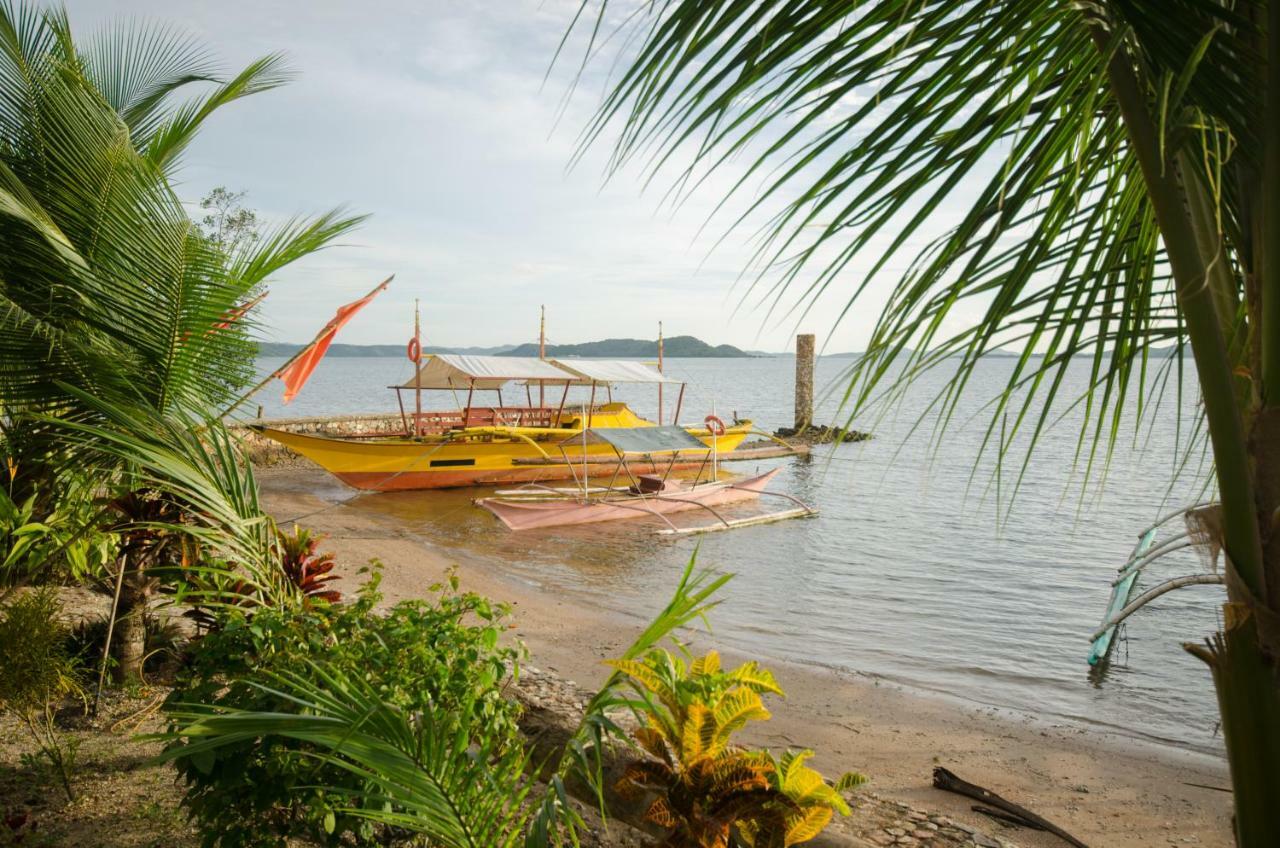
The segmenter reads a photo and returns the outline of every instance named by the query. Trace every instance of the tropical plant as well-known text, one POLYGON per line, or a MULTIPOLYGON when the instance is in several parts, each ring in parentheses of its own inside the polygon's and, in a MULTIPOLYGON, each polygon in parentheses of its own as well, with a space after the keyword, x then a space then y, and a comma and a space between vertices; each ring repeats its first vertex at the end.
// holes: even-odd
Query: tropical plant
MULTIPOLYGON (((166 704, 175 731, 197 715, 263 713, 293 716, 310 712, 313 704, 334 704, 339 692, 385 704, 391 714, 405 716, 411 733, 419 716, 435 716, 432 731, 464 736, 461 752, 467 757, 467 743, 496 758, 513 764, 521 760, 516 703, 503 697, 503 687, 517 675, 523 649, 498 645, 510 610, 473 593, 460 593, 455 575, 432 589, 431 601, 404 601, 383 612, 376 571, 352 603, 334 606, 320 601, 306 606, 226 612, 219 627, 199 641, 166 704), (292 693, 307 692, 303 699, 281 693, 287 686, 292 693)), ((172 744, 168 753, 188 787, 183 803, 206 835, 205 844, 223 846, 270 844, 286 837, 308 838, 322 842, 384 844, 395 832, 342 809, 382 794, 367 778, 316 760, 322 749, 301 739, 267 737, 209 751, 191 741, 172 744)), ((447 766, 456 769, 459 760, 450 757, 447 766)))
MULTIPOLYGON (((146 407, 160 418, 210 415, 249 379, 255 347, 246 334, 251 321, 245 298, 279 269, 321 248, 352 229, 359 219, 331 212, 312 219, 292 219, 231 247, 205 237, 190 219, 172 185, 183 152, 209 118, 231 102, 283 85, 288 76, 280 56, 259 58, 231 77, 221 76, 204 47, 170 29, 129 22, 77 40, 65 12, 28 3, 0 3, 0 244, 0 403, 7 421, 25 421, 38 414, 45 426, 24 429, 24 456, 48 458, 48 463, 29 463, 30 486, 47 499, 59 492, 53 471, 41 471, 79 456, 79 445, 52 450, 47 441, 65 439, 59 424, 111 425, 110 407, 146 407)), ((137 528, 154 520, 162 502, 156 486, 136 490, 111 467, 101 467, 97 482, 118 505, 116 519, 137 528), (135 505, 142 511, 131 516, 121 511, 135 505)), ((146 596, 139 566, 150 567, 156 540, 137 532, 126 543, 116 573, 126 575, 121 596, 127 621, 146 596)), ((138 674, 141 630, 126 626, 121 671, 126 678, 138 674)))
MULTIPOLYGON (((35 742, 40 756, 51 768, 70 802, 75 796, 72 782, 78 745, 74 739, 64 737, 57 725, 56 713, 69 698, 83 698, 78 660, 67 651, 69 631, 61 619, 61 606, 52 590, 46 587, 24 593, 0 609, 0 643, 5 649, 5 660, 0 665, 0 710, 16 714, 35 742)), ((29 767, 37 764, 36 758, 28 758, 29 767)))
POLYGON ((317 553, 318 547, 323 538, 295 524, 291 534, 276 528, 278 553, 284 578, 295 585, 302 598, 309 600, 321 600, 333 603, 341 600, 341 592, 329 586, 340 577, 332 572, 337 565, 333 553, 317 553))
POLYGON ((788 846, 811 840, 823 831, 835 812, 850 813, 840 793, 865 781, 861 775, 847 773, 832 787, 804 762, 813 752, 786 753, 779 762, 767 751, 750 750, 734 743, 731 737, 750 722, 772 717, 762 700, 764 694, 784 695, 772 674, 752 660, 728 672, 721 669, 719 653, 712 651, 688 664, 665 650, 655 649, 640 659, 610 661, 641 698, 640 716, 644 724, 631 735, 646 756, 629 764, 618 783, 618 792, 629 797, 653 796, 645 818, 668 831, 664 845, 676 848, 728 848, 732 845, 788 846))
MULTIPOLYGON (((576 845, 581 819, 570 803, 567 785, 572 775, 588 782, 604 812, 603 751, 609 740, 623 735, 608 713, 635 705, 624 691, 625 675, 615 671, 588 704, 582 722, 558 754, 549 762, 532 763, 523 746, 493 733, 490 715, 474 706, 500 694, 500 674, 452 709, 412 709, 395 692, 398 678, 394 663, 364 663, 346 670, 331 663, 308 665, 301 660, 291 666, 282 663, 242 681, 272 703, 289 705, 287 710, 238 709, 207 703, 170 703, 170 748, 166 756, 190 763, 189 774, 203 762, 232 762, 242 745, 265 751, 274 745, 294 745, 309 752, 330 782, 312 780, 309 792, 324 794, 327 806, 319 824, 336 832, 340 823, 360 819, 423 837, 448 848, 535 847, 576 845), (543 775, 547 785, 535 801, 533 774, 543 775), (333 769, 350 777, 334 780, 333 769)), ((716 603, 710 598, 729 578, 695 571, 692 559, 670 601, 624 654, 624 659, 641 656, 673 632, 704 615, 716 603)), ((270 794, 270 787, 256 783, 254 790, 270 794)), ((303 615, 318 615, 327 608, 319 606, 303 615)))
POLYGON ((144 405, 117 405, 68 389, 84 406, 94 412, 99 424, 56 418, 61 440, 74 450, 77 463, 104 477, 115 475, 102 520, 121 539, 118 562, 112 567, 115 600, 113 622, 119 622, 124 635, 117 643, 117 669, 122 680, 139 679, 145 650, 145 612, 151 598, 162 589, 172 594, 172 599, 208 607, 255 605, 279 607, 300 601, 299 587, 282 572, 276 525, 260 508, 256 480, 237 443, 220 421, 195 418, 174 410, 166 417, 144 405))
MULTIPOLYGON (((795 314, 803 314, 829 289, 848 291, 844 316, 887 276, 893 287, 864 355, 853 365, 847 398, 852 415, 895 400, 919 376, 944 365, 943 388, 926 410, 942 438, 984 355, 1005 346, 1017 352, 1004 389, 992 400, 984 448, 1002 456, 1037 441, 1065 403, 1083 410, 1078 453, 1088 475, 1107 465, 1129 406, 1141 423, 1158 415, 1180 416, 1185 381, 1197 380, 1202 402, 1194 425, 1182 428, 1175 467, 1200 444, 1211 446, 1228 598, 1222 632, 1190 650, 1209 664, 1217 688, 1234 789, 1236 840, 1243 846, 1280 844, 1280 676, 1280 214, 1280 4, 1258 0, 877 0, 832 4, 809 0, 669 0, 625 11, 622 66, 585 138, 590 143, 618 124, 614 167, 643 155, 657 168, 685 157, 676 185, 694 192, 725 161, 747 162, 731 192, 754 191, 743 217, 772 209, 755 260, 777 275, 767 282, 765 301, 784 310, 786 292, 802 287, 795 314), (1076 356, 1090 362, 1090 380, 1082 395, 1067 397, 1065 378, 1076 356), (1186 346, 1195 359, 1194 377, 1182 364, 1186 346), (957 222, 939 235, 938 219, 957 222), (1170 411, 1166 387, 1179 401, 1170 411)), ((611 30, 608 0, 586 0, 577 20, 593 20, 592 34, 611 30)))

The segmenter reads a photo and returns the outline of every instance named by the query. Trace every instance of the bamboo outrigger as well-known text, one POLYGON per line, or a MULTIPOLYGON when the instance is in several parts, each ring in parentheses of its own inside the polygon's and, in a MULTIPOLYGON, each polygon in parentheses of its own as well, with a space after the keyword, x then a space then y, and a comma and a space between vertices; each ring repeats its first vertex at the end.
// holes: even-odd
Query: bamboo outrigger
POLYGON ((765 487, 778 474, 778 468, 743 479, 721 480, 718 474, 718 437, 713 433, 711 453, 704 451, 702 442, 678 427, 588 429, 560 444, 563 458, 575 475, 576 490, 533 485, 474 501, 513 531, 651 517, 667 525, 659 532, 670 536, 702 533, 817 515, 817 511, 788 494, 767 491, 765 487), (567 452, 593 445, 607 445, 617 459, 607 483, 592 488, 590 463, 575 464, 567 452), (763 496, 779 496, 792 502, 793 508, 769 514, 731 520, 718 509, 724 506, 757 499, 763 496), (675 525, 667 515, 698 510, 711 514, 715 523, 686 528, 675 525), (670 475, 690 452, 701 457, 693 481, 675 479, 670 475), (633 462, 638 456, 647 467, 661 454, 669 458, 661 477, 636 472, 633 462), (708 480, 701 479, 708 466, 711 472, 708 480))

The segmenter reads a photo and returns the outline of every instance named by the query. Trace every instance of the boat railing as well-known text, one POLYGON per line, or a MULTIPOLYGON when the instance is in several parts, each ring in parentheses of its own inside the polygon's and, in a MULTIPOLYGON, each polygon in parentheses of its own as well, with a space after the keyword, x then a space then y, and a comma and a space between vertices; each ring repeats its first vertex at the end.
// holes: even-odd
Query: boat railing
POLYGON ((452 430, 469 427, 552 427, 557 411, 549 407, 504 406, 500 407, 471 407, 463 411, 458 410, 425 412, 409 416, 418 422, 418 432, 429 435, 440 435, 452 430))

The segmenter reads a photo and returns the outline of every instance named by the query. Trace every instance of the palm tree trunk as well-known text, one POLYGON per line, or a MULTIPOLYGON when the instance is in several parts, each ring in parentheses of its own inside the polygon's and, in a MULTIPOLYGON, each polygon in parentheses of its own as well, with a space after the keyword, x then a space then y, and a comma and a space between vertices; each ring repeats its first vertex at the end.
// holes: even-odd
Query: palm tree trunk
MULTIPOLYGON (((1243 847, 1280 845, 1280 683, 1275 656, 1268 651, 1268 630, 1275 614, 1267 602, 1280 569, 1274 554, 1269 487, 1261 478, 1275 475, 1274 463, 1256 437, 1266 414, 1254 419, 1247 431, 1244 414, 1250 393, 1240 391, 1231 352, 1243 349, 1227 331, 1236 316, 1222 314, 1221 285, 1214 286, 1215 256, 1207 249, 1202 192, 1188 191, 1185 180, 1197 178, 1179 166, 1178 156, 1165 160, 1132 55, 1112 41, 1114 30, 1092 24, 1095 43, 1108 60, 1107 75, 1141 168, 1167 254, 1196 365, 1213 451, 1222 512, 1222 530, 1229 602, 1224 606, 1224 631, 1212 637, 1208 648, 1188 646, 1210 665, 1216 689, 1234 791, 1236 840, 1243 847)), ((1266 322, 1253 332, 1265 332, 1266 322)))
POLYGON ((1234 826, 1237 845, 1245 848, 1280 845, 1280 782, 1276 771, 1280 768, 1280 692, 1274 663, 1260 643, 1257 619, 1244 604, 1226 603, 1224 607, 1224 630, 1208 641, 1207 647, 1188 645, 1188 650, 1209 664, 1217 691, 1223 736, 1228 755, 1235 811, 1234 826))
POLYGON ((114 647, 116 658, 116 683, 128 684, 141 682, 145 655, 145 616, 147 605, 147 596, 143 574, 139 568, 131 567, 126 571, 116 612, 118 633, 114 647))

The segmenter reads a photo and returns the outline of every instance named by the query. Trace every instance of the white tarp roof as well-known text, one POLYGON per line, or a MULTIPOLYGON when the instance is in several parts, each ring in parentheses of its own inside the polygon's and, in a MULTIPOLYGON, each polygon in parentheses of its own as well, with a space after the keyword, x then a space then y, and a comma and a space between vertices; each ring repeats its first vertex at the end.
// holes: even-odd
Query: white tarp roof
POLYGON ((566 362, 562 360, 550 360, 557 366, 577 378, 574 382, 582 384, 601 383, 677 383, 681 381, 669 378, 656 370, 640 362, 623 360, 607 360, 583 359, 566 362))
POLYGON ((426 357, 418 370, 416 377, 397 387, 405 389, 469 389, 473 384, 476 389, 498 389, 510 380, 547 381, 563 382, 573 377, 548 362, 533 357, 511 357, 450 354, 434 354, 426 357))

